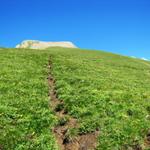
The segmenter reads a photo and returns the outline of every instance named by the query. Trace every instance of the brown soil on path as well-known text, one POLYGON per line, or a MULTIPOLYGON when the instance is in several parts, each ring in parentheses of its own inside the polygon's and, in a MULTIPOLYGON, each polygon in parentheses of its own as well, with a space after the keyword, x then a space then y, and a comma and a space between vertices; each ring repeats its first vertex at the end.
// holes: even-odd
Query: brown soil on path
POLYGON ((0 146, 0 150, 3 150, 3 148, 1 144, 0 146))
POLYGON ((149 130, 146 136, 145 141, 145 146, 150 149, 150 130, 149 130))
POLYGON ((57 141, 58 145, 61 150, 92 150, 96 149, 97 143, 97 138, 99 134, 99 130, 94 132, 81 135, 78 134, 74 137, 70 139, 67 135, 68 135, 68 131, 71 129, 78 129, 79 125, 78 120, 74 118, 67 114, 67 113, 62 106, 64 106, 64 102, 63 101, 58 99, 57 97, 57 93, 55 87, 55 80, 51 73, 52 65, 51 60, 50 58, 48 65, 48 73, 49 71, 48 78, 48 82, 50 90, 49 94, 50 100, 50 107, 52 108, 59 120, 63 120, 64 118, 68 118, 67 121, 59 123, 59 125, 58 125, 52 130, 54 134, 57 141))

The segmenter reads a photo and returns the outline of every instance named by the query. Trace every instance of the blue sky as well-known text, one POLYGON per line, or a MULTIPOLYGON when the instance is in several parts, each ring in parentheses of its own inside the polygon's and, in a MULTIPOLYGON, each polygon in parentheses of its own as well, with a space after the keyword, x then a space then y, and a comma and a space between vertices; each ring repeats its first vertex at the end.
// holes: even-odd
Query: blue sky
POLYGON ((21 42, 22 40, 31 39, 47 41, 72 41, 78 46, 82 48, 95 49, 100 50, 104 50, 125 55, 140 57, 144 57, 150 59, 150 0, 1 0, 0 13, 0 46, 10 47, 14 47, 16 44, 21 42))

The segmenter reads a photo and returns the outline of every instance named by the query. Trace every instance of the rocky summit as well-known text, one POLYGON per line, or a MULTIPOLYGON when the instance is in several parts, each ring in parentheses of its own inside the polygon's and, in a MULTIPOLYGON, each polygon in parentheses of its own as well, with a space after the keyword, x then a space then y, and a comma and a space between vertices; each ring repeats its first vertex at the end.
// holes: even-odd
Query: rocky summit
POLYGON ((71 42, 66 41, 64 42, 48 42, 33 40, 26 40, 24 41, 20 44, 16 45, 16 48, 23 48, 38 49, 45 49, 51 47, 58 47, 73 48, 78 48, 71 42))

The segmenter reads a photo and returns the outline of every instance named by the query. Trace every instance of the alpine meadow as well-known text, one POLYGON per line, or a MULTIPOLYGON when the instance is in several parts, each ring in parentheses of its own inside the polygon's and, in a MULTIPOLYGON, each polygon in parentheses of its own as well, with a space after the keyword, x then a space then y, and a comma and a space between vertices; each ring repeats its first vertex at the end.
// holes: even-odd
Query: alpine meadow
POLYGON ((79 150, 88 150, 92 149, 103 150, 150 150, 150 66, 150 62, 135 58, 128 57, 102 51, 98 51, 73 48, 66 48, 54 47, 43 50, 23 49, 0 48, 0 150, 79 150))

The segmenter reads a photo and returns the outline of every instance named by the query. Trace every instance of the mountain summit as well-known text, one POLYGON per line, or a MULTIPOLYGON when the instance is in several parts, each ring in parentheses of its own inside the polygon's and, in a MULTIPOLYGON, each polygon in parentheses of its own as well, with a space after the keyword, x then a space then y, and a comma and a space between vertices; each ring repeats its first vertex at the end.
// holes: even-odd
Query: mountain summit
POLYGON ((38 49, 45 49, 51 47, 58 47, 73 48, 78 48, 71 42, 66 41, 62 42, 48 42, 33 40, 26 40, 24 41, 20 44, 16 45, 16 48, 23 48, 38 49))

